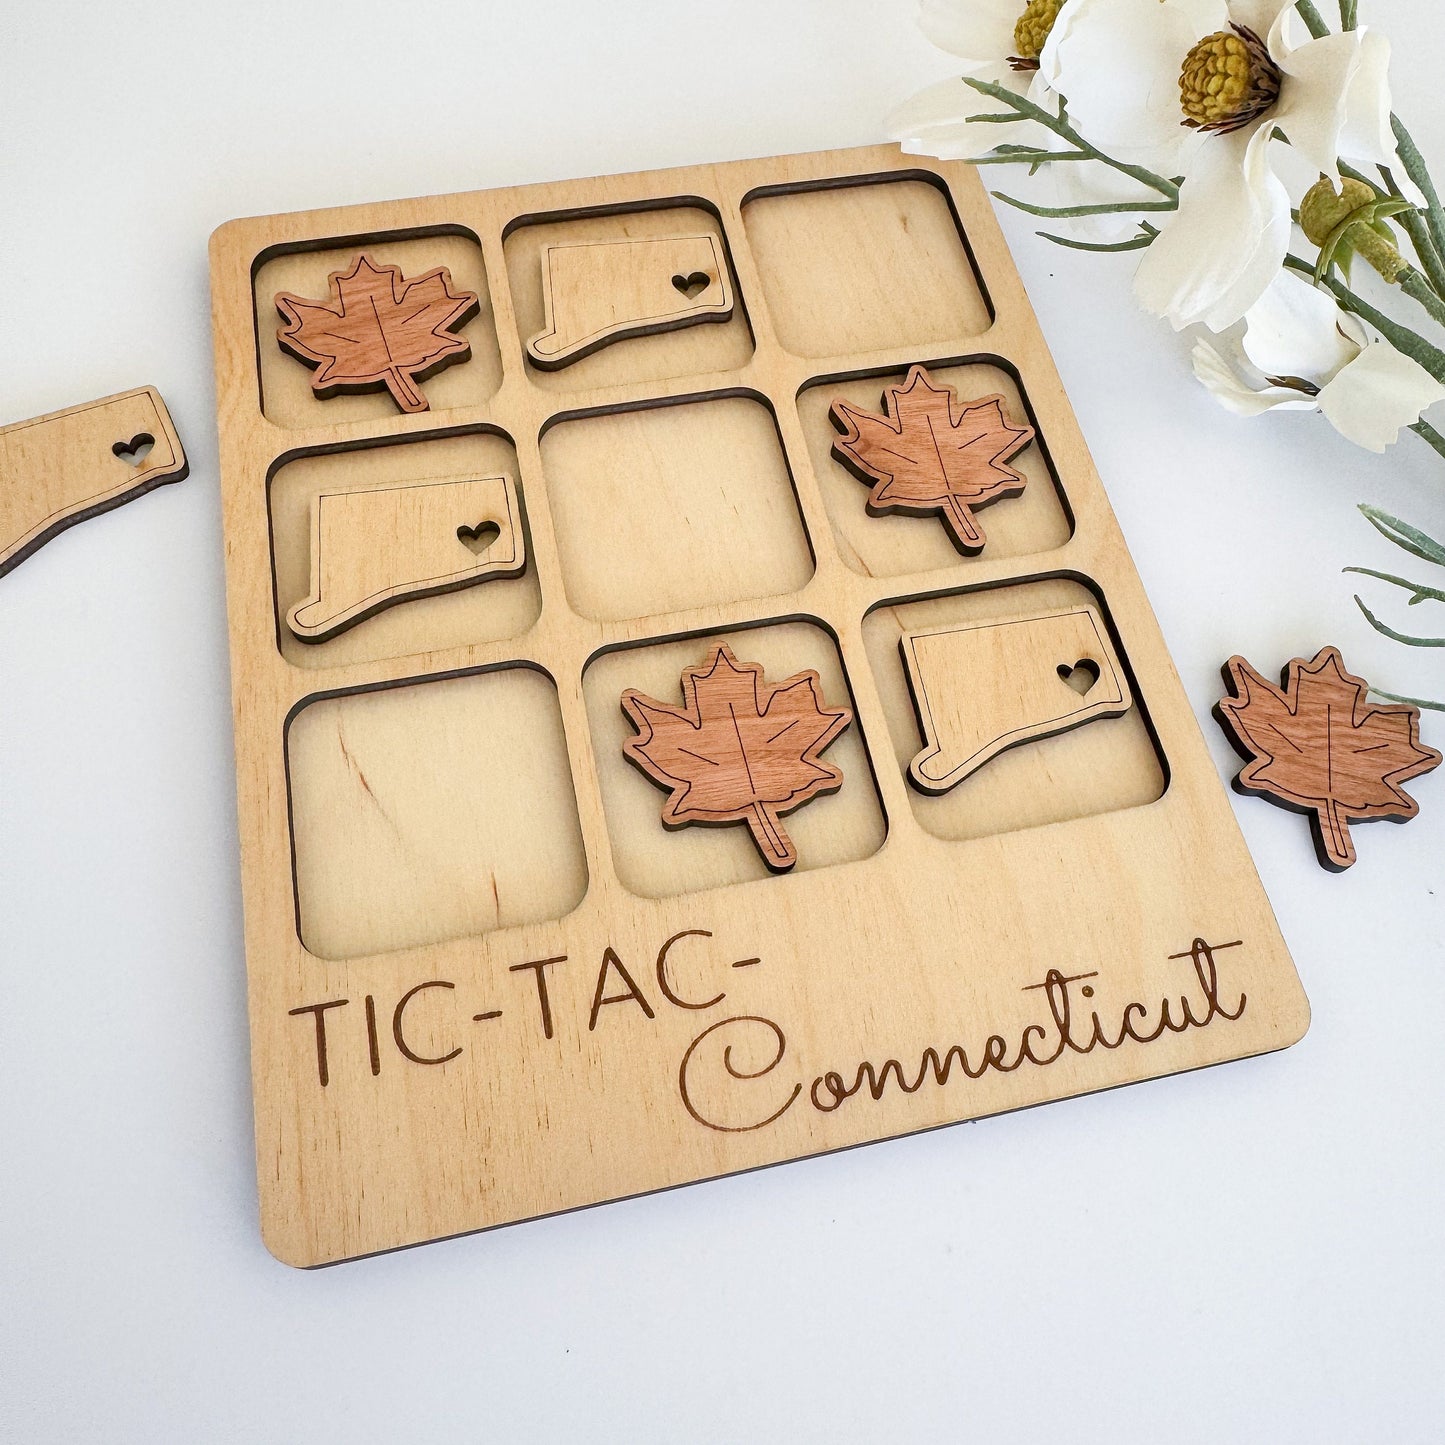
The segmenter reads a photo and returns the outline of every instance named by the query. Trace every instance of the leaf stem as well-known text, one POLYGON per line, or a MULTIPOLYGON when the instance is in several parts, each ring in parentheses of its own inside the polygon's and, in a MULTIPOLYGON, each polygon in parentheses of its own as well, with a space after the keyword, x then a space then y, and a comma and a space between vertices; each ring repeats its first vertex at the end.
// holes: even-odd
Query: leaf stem
POLYGON ((1000 191, 990 192, 995 198, 1028 214, 1044 218, 1067 218, 1122 213, 1172 211, 1178 207, 1172 202, 1167 200, 1088 204, 1069 206, 1041 206, 1025 202, 1000 191))
POLYGON ((1359 510, 1369 523, 1386 539, 1414 556, 1438 566, 1445 567, 1445 546, 1418 528, 1370 504, 1359 504, 1359 510))
POLYGON ((749 820, 750 827, 759 846, 774 865, 786 867, 796 856, 791 840, 780 822, 774 815, 770 806, 763 802, 757 801, 753 803, 749 820))
POLYGON ((1423 438, 1436 452, 1445 458, 1445 437, 1437 430, 1427 422, 1422 419, 1408 428, 1423 438))
POLYGON ((1376 631, 1393 640, 1409 646, 1434 648, 1445 647, 1445 638, 1420 638, 1401 633, 1391 628, 1374 615, 1360 596, 1356 595, 1354 599, 1368 622, 1376 631))
POLYGON ((1416 605, 1423 601, 1432 601, 1445 602, 1445 590, 1429 587, 1392 574, 1365 567, 1352 566, 1341 569, 1346 573, 1364 575, 1390 583, 1412 593, 1407 605, 1416 605))
MULTIPOLYGON (((1019 116, 1036 122, 1092 159, 1133 178, 1177 205, 1180 186, 1144 167, 1121 162, 1094 147, 1067 120, 1062 102, 1057 116, 1024 97, 1016 94, 1000 84, 973 77, 963 77, 966 85, 1010 107, 1019 116)), ((969 121, 990 120, 994 117, 971 117, 969 121)))
POLYGON ((1146 249, 1160 233, 1152 228, 1148 228, 1144 234, 1121 242, 1109 243, 1083 241, 1046 232, 1036 232, 1039 236, 1061 246, 1082 251, 1098 253, 1118 253, 1146 249))
POLYGON ((1445 712, 1445 702, 1440 702, 1394 694, 1372 687, 1370 691, 1371 695, 1384 699, 1391 702, 1408 704, 1423 709, 1445 712))

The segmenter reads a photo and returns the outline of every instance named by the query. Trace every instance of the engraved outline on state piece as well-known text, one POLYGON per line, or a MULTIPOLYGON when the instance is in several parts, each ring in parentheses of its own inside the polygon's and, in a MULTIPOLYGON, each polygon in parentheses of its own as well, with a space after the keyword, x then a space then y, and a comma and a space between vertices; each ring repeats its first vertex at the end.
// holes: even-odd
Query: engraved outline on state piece
POLYGON ((662 334, 696 324, 730 321, 736 310, 736 301, 724 255, 716 233, 709 231, 672 236, 619 238, 581 242, 553 242, 542 246, 542 262, 544 317, 542 329, 526 340, 525 347, 527 359, 541 371, 558 371, 615 342, 634 337, 662 334), (618 322, 588 334, 563 351, 552 356, 540 356, 534 346, 541 339, 556 334, 553 312, 552 256, 554 251, 598 246, 706 239, 710 246, 722 296, 720 301, 699 306, 690 305, 683 310, 644 320, 618 322))
POLYGON ((1122 664, 1105 632, 1099 612, 1086 604, 1021 616, 988 619, 962 625, 951 625, 903 632, 899 644, 905 667, 905 674, 924 745, 907 766, 908 781, 916 790, 930 796, 942 796, 1009 748, 1057 736, 1098 719, 1125 715, 1133 705, 1132 691, 1124 674, 1122 664), (922 763, 942 752, 928 692, 913 647, 918 639, 1081 614, 1088 616, 1116 689, 1116 698, 1091 700, 1081 696, 1080 706, 1043 732, 1017 727, 976 751, 941 779, 930 779, 919 772, 922 763))
POLYGON ((312 503, 310 521, 311 542, 307 596, 286 611, 286 623, 292 635, 305 644, 324 643, 391 606, 459 590, 488 581, 513 579, 525 573, 527 560, 518 489, 510 474, 500 472, 476 477, 427 479, 373 488, 335 489, 318 493, 312 503), (301 610, 322 600, 314 591, 319 584, 321 543, 321 499, 327 497, 412 490, 433 486, 454 485, 494 480, 503 482, 509 532, 513 542, 512 555, 492 566, 490 560, 454 572, 382 589, 372 593, 324 624, 326 631, 302 631, 295 618, 301 610))

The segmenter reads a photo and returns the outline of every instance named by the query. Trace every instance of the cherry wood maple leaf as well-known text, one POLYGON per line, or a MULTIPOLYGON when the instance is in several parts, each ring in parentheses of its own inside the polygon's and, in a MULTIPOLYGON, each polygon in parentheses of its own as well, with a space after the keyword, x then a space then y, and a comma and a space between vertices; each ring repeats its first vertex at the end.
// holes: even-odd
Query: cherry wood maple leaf
POLYGON ((1339 872, 1357 860, 1348 823, 1384 818, 1404 822, 1418 813, 1418 805, 1399 785, 1438 766, 1442 753, 1419 742, 1419 709, 1408 705, 1370 705, 1366 700, 1367 682, 1346 672, 1338 649, 1326 646, 1309 663, 1297 658, 1288 663, 1277 688, 1237 655, 1222 670, 1231 695, 1220 701, 1215 711, 1231 742, 1248 762, 1235 780, 1236 789, 1310 815, 1320 863, 1339 872))
POLYGON ((479 311, 479 296, 468 291, 453 292, 449 271, 441 266, 407 282, 400 267, 376 264, 363 252, 349 271, 330 275, 330 304, 280 292, 275 298, 276 308, 289 324, 277 332, 281 348, 316 370, 311 387, 322 398, 346 391, 387 389, 404 413, 428 411, 428 402, 418 383, 446 366, 469 358, 470 342, 452 333, 479 311))
POLYGON ((872 489, 866 507, 872 516, 899 513, 940 516, 955 547, 966 556, 979 553, 987 539, 973 511, 997 499, 1021 494, 1027 479, 1005 464, 1035 437, 1032 427, 1011 425, 1002 395, 990 395, 961 406, 952 387, 935 386, 923 365, 912 366, 903 385, 888 388, 882 397, 883 415, 861 411, 840 400, 831 404, 830 417, 842 435, 834 444, 834 455, 872 489))
POLYGON ((621 697, 622 708, 638 733, 624 743, 624 755, 655 782, 672 792, 661 812, 664 826, 746 823, 767 866, 784 872, 797 862, 796 847, 778 819, 821 794, 835 792, 844 781, 841 771, 820 761, 820 755, 852 721, 850 709, 827 707, 816 671, 803 671, 770 688, 765 682, 761 665, 739 662, 726 644, 718 644, 706 662, 682 671, 683 706, 678 708, 629 689, 621 697))

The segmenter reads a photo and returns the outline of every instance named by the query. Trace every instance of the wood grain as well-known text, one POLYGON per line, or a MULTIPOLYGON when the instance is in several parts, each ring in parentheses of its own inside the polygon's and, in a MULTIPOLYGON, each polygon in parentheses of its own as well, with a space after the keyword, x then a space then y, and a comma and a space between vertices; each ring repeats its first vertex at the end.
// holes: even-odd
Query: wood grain
POLYGON ((830 417, 843 435, 834 443, 834 453, 871 489, 867 505, 870 515, 939 516, 954 546, 966 556, 981 552, 987 538, 973 511, 1001 498, 1018 496, 1025 488, 1027 477, 1006 464, 1033 440, 1033 428, 1010 423, 1001 394, 960 400, 949 386, 935 384, 924 366, 912 366, 904 383, 884 391, 882 416, 863 412, 838 399, 830 406, 830 417))
POLYGON ((527 342, 527 353, 534 365, 554 371, 625 337, 650 335, 707 322, 726 322, 733 312, 733 292, 721 246, 713 233, 694 235, 593 241, 543 246, 541 257, 545 321, 543 329, 527 342))
POLYGON ((144 387, 0 428, 0 577, 66 528, 168 483, 180 481, 188 475, 188 461, 160 394, 152 387, 144 387))
POLYGON ((382 488, 319 493, 312 508, 310 594, 287 612, 287 623, 296 636, 310 642, 330 638, 388 606, 457 589, 496 577, 515 577, 525 569, 525 547, 516 488, 510 476, 430 478, 382 488))
POLYGON ((349 269, 329 276, 330 298, 315 301, 289 293, 277 293, 274 304, 287 323, 276 335, 282 349, 316 371, 311 384, 316 395, 324 399, 340 393, 386 389, 403 412, 425 412, 430 404, 418 383, 444 368, 469 359, 470 345, 454 331, 476 314, 480 303, 476 293, 453 290, 450 274, 441 266, 408 280, 399 267, 380 265, 363 252, 349 269))
POLYGON ((1368 682, 1347 672, 1338 648, 1323 648, 1310 660, 1295 658, 1285 665, 1277 688, 1237 655, 1226 662, 1222 671, 1229 694, 1216 706, 1216 715, 1234 747, 1248 761, 1235 780, 1235 789, 1309 815, 1321 866, 1337 873, 1353 865, 1357 857, 1349 825, 1361 821, 1408 821, 1418 813, 1418 805, 1401 784, 1438 767, 1442 753, 1419 742, 1419 708, 1408 704, 1369 704, 1368 682))
POLYGON ((821 754, 851 722, 851 711, 827 706, 816 671, 806 670, 773 685, 766 684, 761 665, 739 661, 726 644, 718 643, 706 661, 682 673, 683 706, 678 707, 630 689, 621 695, 622 709, 638 732, 623 747, 628 759, 671 794, 662 812, 663 826, 746 824, 766 865, 776 873, 791 869, 798 861, 797 850, 780 819, 820 795, 837 791, 843 784, 843 772, 821 760, 821 754))
POLYGON ((946 793, 1003 751, 1129 711, 1133 698, 1099 614, 1090 606, 903 634, 901 648, 925 746, 909 764, 909 780, 924 793, 946 793))
POLYGON ((258 1168, 264 1238, 280 1259, 310 1266, 729 1173, 1282 1047, 1306 1029, 1306 1000, 981 187, 970 171, 874 147, 235 221, 212 238, 212 259, 258 1168), (262 413, 257 363, 272 269, 401 236, 415 249, 476 237, 482 307, 467 331, 479 360, 496 346, 500 371, 429 417, 315 402, 262 413), (828 707, 854 716, 825 757, 843 784, 787 817, 799 862, 774 877, 744 827, 663 829, 658 787, 625 759, 627 689, 676 705, 680 676, 723 644, 775 682, 815 670, 828 707), (921 740, 899 643, 903 633, 1092 606, 1131 685, 1128 713, 1004 752, 936 798, 907 778, 921 740), (391 607, 321 644, 290 638, 283 612, 305 595, 313 495, 454 473, 476 464, 515 477, 527 508, 528 562, 523 576, 391 607), (1029 491, 996 509, 989 549, 960 557, 935 523, 866 516, 863 490, 832 457, 828 400, 868 403, 917 363, 961 386, 994 365, 1005 379, 972 392, 1020 402, 1041 443, 1018 455, 1029 491), (529 364, 524 342, 542 329, 540 246, 555 241, 698 233, 715 226, 729 264, 735 311, 726 323, 621 339, 553 373, 529 364), (873 553, 834 521, 835 504, 888 541, 873 553))

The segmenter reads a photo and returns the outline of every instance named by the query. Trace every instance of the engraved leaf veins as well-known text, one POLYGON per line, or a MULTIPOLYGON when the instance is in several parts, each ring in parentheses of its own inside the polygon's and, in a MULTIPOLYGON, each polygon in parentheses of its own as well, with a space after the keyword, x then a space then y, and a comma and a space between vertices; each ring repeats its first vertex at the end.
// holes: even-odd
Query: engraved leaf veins
POLYGON ((707 661, 682 672, 683 707, 669 705, 630 689, 621 696, 623 710, 638 732, 624 743, 624 754, 652 780, 671 792, 661 812, 665 827, 745 822, 766 864, 775 871, 784 871, 796 864, 798 852, 779 819, 819 795, 836 791, 844 781, 841 771, 820 760, 820 755, 852 721, 850 709, 827 707, 816 671, 803 671, 770 688, 764 681, 762 666, 739 662, 726 644, 718 644, 707 661))
POLYGON ((1338 872, 1357 859, 1348 823, 1379 818, 1405 820, 1417 814, 1418 806, 1400 784, 1439 765, 1441 753, 1419 743, 1419 712, 1409 705, 1371 705, 1365 700, 1369 684, 1345 671, 1338 649, 1326 646, 1309 662, 1296 658, 1286 667, 1280 687, 1272 684, 1238 655, 1227 661, 1223 673, 1231 694, 1218 704, 1217 714, 1236 748, 1248 761, 1235 781, 1236 788, 1311 814, 1321 863, 1338 872))
POLYGON ((981 551, 987 539, 973 511, 993 501, 1021 493, 1027 479, 1006 463, 1033 440, 1033 428, 1010 423, 1000 394, 984 397, 963 405, 951 387, 934 385, 925 367, 913 365, 904 384, 885 390, 882 415, 862 411, 841 400, 833 402, 829 416, 842 435, 834 444, 834 455, 872 489, 866 506, 873 516, 897 513, 940 516, 954 546, 967 556, 981 551))
POLYGON ((362 253, 349 271, 330 276, 331 297, 322 302, 284 293, 275 296, 275 305, 288 324, 277 332, 281 348, 316 370, 311 385, 318 396, 328 397, 344 391, 387 390, 404 413, 428 411, 428 402, 418 383, 450 364, 469 359, 470 342, 452 332, 479 311, 478 294, 453 290, 449 271, 439 267, 407 282, 400 267, 376 264, 362 253))

